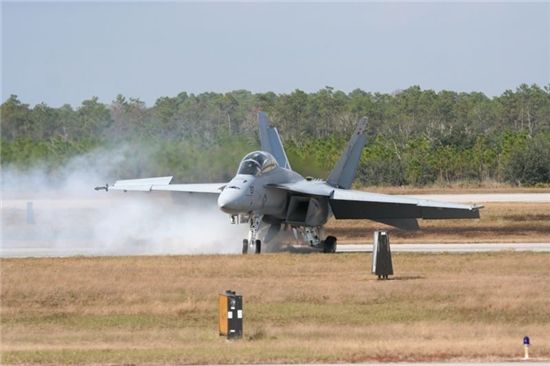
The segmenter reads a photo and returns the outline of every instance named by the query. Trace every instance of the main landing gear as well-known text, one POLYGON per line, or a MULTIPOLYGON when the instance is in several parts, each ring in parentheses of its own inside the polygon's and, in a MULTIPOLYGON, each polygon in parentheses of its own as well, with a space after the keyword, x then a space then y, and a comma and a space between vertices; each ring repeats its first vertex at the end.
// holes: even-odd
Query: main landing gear
POLYGON ((336 237, 332 236, 327 236, 327 237, 323 242, 323 253, 336 253, 337 241, 336 237))
POLYGON ((325 240, 321 240, 323 230, 321 226, 316 227, 306 227, 296 228, 295 233, 296 238, 298 239, 298 233, 301 234, 305 242, 309 244, 311 247, 321 249, 323 253, 335 253, 337 245, 337 238, 333 236, 326 236, 325 240))
MULTIPOLYGON (((309 244, 312 248, 316 248, 324 253, 335 253, 337 246, 337 238, 333 236, 327 236, 325 240, 321 240, 323 230, 322 226, 293 226, 292 229, 297 240, 301 236, 305 242, 309 244)), ((242 254, 248 254, 249 250, 253 247, 256 254, 260 254, 262 250, 262 241, 256 237, 258 237, 258 233, 263 217, 260 215, 252 215, 248 217, 249 229, 248 238, 243 239, 242 246, 242 254)), ((233 222, 237 222, 236 218, 233 222)))

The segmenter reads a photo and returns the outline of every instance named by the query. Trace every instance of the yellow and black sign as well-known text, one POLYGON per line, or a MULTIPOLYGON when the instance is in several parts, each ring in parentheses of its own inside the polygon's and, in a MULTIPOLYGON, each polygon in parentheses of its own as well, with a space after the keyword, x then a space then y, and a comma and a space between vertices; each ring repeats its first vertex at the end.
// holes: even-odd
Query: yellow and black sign
POLYGON ((237 294, 231 290, 227 290, 226 292, 219 295, 219 332, 220 336, 227 336, 228 339, 241 338, 243 331, 243 306, 242 296, 237 294))

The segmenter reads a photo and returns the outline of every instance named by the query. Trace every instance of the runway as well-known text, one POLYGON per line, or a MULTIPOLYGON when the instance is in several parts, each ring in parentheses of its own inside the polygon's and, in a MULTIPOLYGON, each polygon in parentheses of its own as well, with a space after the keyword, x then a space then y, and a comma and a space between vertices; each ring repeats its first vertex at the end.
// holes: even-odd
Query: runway
MULTIPOLYGON (((150 195, 143 210, 135 210, 136 196, 118 195, 99 195, 80 198, 71 196, 59 198, 17 197, 3 197, 1 207, 2 223, 0 257, 50 257, 95 256, 159 255, 215 254, 239 254, 241 250, 239 243, 230 238, 245 236, 246 227, 228 225, 228 218, 217 209, 213 210, 217 216, 208 212, 208 221, 223 229, 224 233, 212 232, 213 240, 204 240, 204 236, 196 237, 195 228, 203 223, 200 218, 188 215, 175 207, 173 213, 166 211, 164 201, 153 200, 150 195), (162 211, 157 211, 160 204, 162 211)), ((402 244, 392 243, 393 252, 432 253, 452 252, 457 253, 507 251, 521 251, 550 252, 550 243, 529 243, 529 236, 525 236, 525 243, 504 243, 402 244)), ((505 202, 550 203, 550 193, 502 193, 417 195, 418 198, 451 202, 474 203, 505 202)), ((338 244, 338 253, 371 252, 373 244, 365 237, 366 242, 358 245, 338 244)), ((306 247, 288 248, 292 252, 312 252, 306 247)), ((537 240, 548 241, 547 236, 537 240)))
MULTIPOLYGON (((461 253, 484 252, 513 251, 549 252, 550 252, 550 243, 453 243, 451 244, 391 244, 391 252, 421 253, 461 253)), ((372 252, 372 244, 339 244, 336 251, 340 253, 365 252, 372 252)))
MULTIPOLYGON (((39 247, 1 247, 0 252, 0 258, 43 257, 99 256, 130 256, 167 255, 184 255, 188 254, 183 247, 181 250, 174 248, 170 251, 162 251, 162 252, 141 248, 137 245, 136 247, 116 248, 117 249, 81 247, 71 248, 39 247)), ((550 243, 454 243, 452 244, 391 244, 391 251, 395 253, 464 253, 508 251, 513 252, 519 251, 542 252, 550 252, 550 243)), ((372 244, 339 244, 337 247, 337 253, 359 253, 363 252, 367 253, 372 252, 372 244)), ((318 251, 313 250, 308 247, 294 247, 287 251, 298 253, 306 253, 318 251)), ((241 253, 225 253, 230 254, 238 255, 241 253)))

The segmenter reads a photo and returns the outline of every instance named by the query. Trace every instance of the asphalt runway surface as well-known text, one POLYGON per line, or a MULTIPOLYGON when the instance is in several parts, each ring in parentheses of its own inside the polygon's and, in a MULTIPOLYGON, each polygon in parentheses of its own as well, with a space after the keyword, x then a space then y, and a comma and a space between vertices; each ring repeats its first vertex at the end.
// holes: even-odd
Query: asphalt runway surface
MULTIPOLYGON (((113 214, 113 206, 123 203, 134 202, 138 196, 119 194, 93 196, 89 197, 31 197, 29 192, 29 197, 2 197, 2 242, 0 246, 0 257, 42 257, 95 256, 150 255, 213 254, 239 254, 240 247, 227 238, 220 239, 206 249, 192 237, 187 244, 196 246, 191 250, 180 243, 181 230, 167 234, 162 238, 173 241, 171 245, 150 245, 146 240, 134 240, 133 234, 139 225, 127 226, 134 219, 138 220, 139 216, 124 220, 126 226, 119 224, 119 217, 113 214), (29 205, 34 212, 36 224, 28 224, 29 205), (115 235, 125 234, 124 239, 129 238, 127 243, 109 235, 111 232, 115 235), (103 233, 102 239, 111 239, 111 244, 98 239, 97 232, 103 233)), ((529 243, 527 238, 525 243, 495 243, 419 244, 392 244, 392 252, 458 252, 529 251, 546 252, 550 251, 550 243, 529 243)), ((416 197, 425 199, 467 203, 508 202, 550 203, 550 193, 497 193, 495 194, 468 194, 416 195, 416 197)), ((338 252, 372 252, 372 243, 367 238, 367 243, 355 245, 338 244, 338 252)), ((307 253, 313 251, 306 247, 288 247, 287 251, 307 253)), ((225 228, 226 217, 213 207, 221 217, 221 227, 225 228)), ((155 199, 152 207, 163 206, 162 202, 155 199)), ((201 223, 205 220, 194 217, 196 222, 201 223)), ((236 237, 232 233, 229 238, 236 237)))
MULTIPOLYGON (((427 253, 460 253, 483 252, 510 251, 550 252, 550 243, 453 243, 449 244, 391 244, 391 252, 410 252, 427 253)), ((339 244, 336 251, 342 253, 353 252, 372 252, 373 244, 339 244)))
MULTIPOLYGON (((130 248, 110 250, 105 248, 92 248, 88 247, 72 248, 38 247, 2 247, 0 250, 0 257, 5 258, 30 257, 59 257, 82 256, 105 256, 150 255, 186 255, 185 251, 179 251, 176 249, 171 252, 163 252, 161 253, 149 250, 142 250, 138 246, 132 249, 130 248)), ((520 251, 543 252, 550 252, 550 243, 481 243, 477 244, 467 243, 454 243, 452 244, 391 244, 391 251, 394 253, 470 253, 477 252, 520 251)), ((337 253, 368 253, 372 252, 372 244, 339 244, 337 248, 337 253)), ((318 252, 319 250, 310 248, 306 246, 298 246, 296 247, 289 247, 282 250, 283 252, 306 253, 318 252)), ((231 253, 237 255, 241 255, 238 253, 231 253)))

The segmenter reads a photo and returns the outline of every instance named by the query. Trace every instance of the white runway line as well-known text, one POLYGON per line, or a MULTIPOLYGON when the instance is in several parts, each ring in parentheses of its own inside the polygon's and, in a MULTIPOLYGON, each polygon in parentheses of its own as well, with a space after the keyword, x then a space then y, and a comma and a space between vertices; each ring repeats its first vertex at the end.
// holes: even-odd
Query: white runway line
MULTIPOLYGON (((521 251, 544 252, 550 252, 550 243, 456 243, 452 244, 391 244, 391 252, 426 253, 446 253, 444 252, 457 253, 488 252, 507 251, 521 251)), ((338 244, 337 248, 337 252, 343 253, 350 252, 372 252, 372 244, 338 244)))
MULTIPOLYGON (((477 244, 467 243, 458 243, 453 244, 391 244, 391 251, 395 253, 399 252, 412 253, 462 253, 485 252, 514 251, 550 252, 550 243, 481 243, 477 244)), ((101 256, 162 255, 186 255, 185 252, 178 253, 177 251, 165 252, 140 251, 138 247, 136 250, 110 250, 106 248, 75 248, 67 249, 61 248, 19 247, 12 247, 8 248, 0 248, 0 258, 35 257, 60 257, 83 256, 101 256)), ((372 252, 372 244, 339 244, 337 247, 337 253, 347 253, 372 252)), ((308 247, 304 247, 304 251, 300 251, 299 247, 295 252, 310 252, 308 247)))

